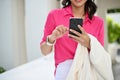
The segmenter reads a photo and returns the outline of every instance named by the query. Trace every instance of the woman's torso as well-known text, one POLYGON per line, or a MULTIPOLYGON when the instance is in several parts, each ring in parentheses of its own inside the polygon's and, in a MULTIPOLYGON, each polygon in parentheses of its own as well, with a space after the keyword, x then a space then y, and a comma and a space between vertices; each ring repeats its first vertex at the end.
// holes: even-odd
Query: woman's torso
MULTIPOLYGON (((73 59, 77 45, 77 42, 76 42, 70 38, 69 39, 68 34, 65 34, 64 36, 56 40, 55 49, 54 48, 55 52, 55 64, 58 65, 59 63, 64 61, 68 59, 73 59)), ((91 21, 88 17, 88 15, 87 13, 85 19, 83 23, 83 27, 87 33, 91 34, 97 38, 103 46, 104 43, 103 38, 104 38, 103 23, 102 19, 98 18, 100 17, 94 16, 92 20, 91 21)), ((68 7, 60 9, 57 9, 50 12, 50 13, 52 16, 54 24, 55 27, 59 25, 64 25, 65 27, 69 27, 69 21, 70 17, 74 17, 72 13, 71 6, 68 7)))

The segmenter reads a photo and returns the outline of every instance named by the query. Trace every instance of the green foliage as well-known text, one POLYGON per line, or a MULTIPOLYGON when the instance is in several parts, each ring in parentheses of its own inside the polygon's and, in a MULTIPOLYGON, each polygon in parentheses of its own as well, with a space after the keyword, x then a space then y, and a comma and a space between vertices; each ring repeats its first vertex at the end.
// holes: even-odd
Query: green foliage
POLYGON ((3 67, 0 67, 0 73, 2 73, 6 71, 3 67))
POLYGON ((116 42, 120 44, 120 24, 116 23, 109 17, 107 17, 107 21, 108 29, 108 39, 109 43, 111 43, 116 42))
POLYGON ((120 13, 120 8, 115 8, 117 9, 109 9, 108 8, 107 13, 120 13))

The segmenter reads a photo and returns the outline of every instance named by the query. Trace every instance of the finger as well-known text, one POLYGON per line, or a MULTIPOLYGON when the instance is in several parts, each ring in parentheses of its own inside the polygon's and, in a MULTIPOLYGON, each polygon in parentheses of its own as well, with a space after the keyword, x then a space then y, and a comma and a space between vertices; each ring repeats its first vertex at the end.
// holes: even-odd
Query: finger
POLYGON ((74 35, 70 34, 69 33, 69 37, 74 38, 72 39, 78 40, 78 37, 74 35))
POLYGON ((57 32, 58 30, 62 35, 63 31, 61 27, 56 27, 57 32))
POLYGON ((85 34, 82 33, 82 34, 72 29, 70 29, 71 32, 77 35, 77 36, 83 38, 81 39, 86 39, 87 35, 88 34, 83 33, 85 34))
POLYGON ((65 32, 69 29, 67 27, 63 26, 62 28, 64 33, 67 33, 65 32))
POLYGON ((57 28, 56 32, 56 36, 60 35, 61 33, 57 28))
POLYGON ((70 37, 77 42, 78 42, 82 44, 84 43, 84 40, 80 37, 79 37, 69 34, 69 38, 70 37))
POLYGON ((59 25, 61 26, 59 28, 63 35, 64 34, 65 34, 68 29, 68 28, 63 25, 59 25))
POLYGON ((65 32, 65 28, 62 24, 60 28, 62 32, 63 34, 65 32))
POLYGON ((69 28, 66 28, 65 33, 65 34, 69 34, 69 28))
POLYGON ((86 33, 82 26, 78 25, 78 27, 82 32, 82 34, 85 34, 86 33))
POLYGON ((81 35, 79 32, 72 29, 70 29, 70 31, 80 37, 81 35))

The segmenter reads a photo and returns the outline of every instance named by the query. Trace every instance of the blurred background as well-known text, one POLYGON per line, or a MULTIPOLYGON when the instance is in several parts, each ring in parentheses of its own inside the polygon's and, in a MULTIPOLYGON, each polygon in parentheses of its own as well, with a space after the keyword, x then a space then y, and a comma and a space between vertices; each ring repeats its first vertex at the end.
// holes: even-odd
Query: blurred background
MULTIPOLYGON (((61 8, 61 1, 59 0, 0 0, 0 69, 1 73, 5 71, 6 72, 7 72, 16 68, 32 62, 38 60, 42 58, 42 56, 39 46, 40 48, 40 42, 43 34, 43 30, 47 15, 50 10, 57 8, 61 8)), ((114 75, 116 78, 117 79, 119 77, 120 73, 120 64, 119 66, 120 60, 120 0, 95 0, 96 4, 97 4, 98 8, 96 15, 101 16, 99 17, 103 18, 105 25, 105 49, 109 52, 112 57, 113 67, 114 75)), ((53 55, 50 55, 49 58, 44 58, 52 61, 53 55)))

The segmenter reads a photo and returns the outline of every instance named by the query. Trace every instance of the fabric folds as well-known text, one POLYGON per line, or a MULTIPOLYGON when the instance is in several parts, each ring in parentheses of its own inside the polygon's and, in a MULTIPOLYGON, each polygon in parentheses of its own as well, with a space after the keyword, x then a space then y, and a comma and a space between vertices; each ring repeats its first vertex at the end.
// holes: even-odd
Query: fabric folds
POLYGON ((91 47, 90 52, 87 51, 89 50, 85 47, 79 44, 78 45, 76 51, 76 52, 71 68, 69 72, 66 80, 114 80, 113 75, 112 69, 111 58, 109 54, 110 53, 107 53, 103 47, 95 37, 89 34, 90 40, 91 40, 90 43, 91 47))

